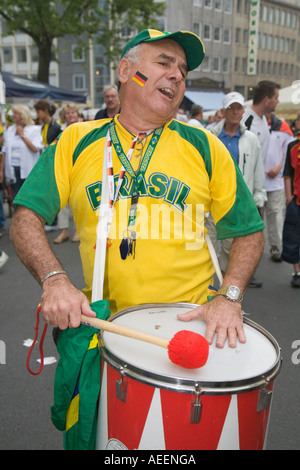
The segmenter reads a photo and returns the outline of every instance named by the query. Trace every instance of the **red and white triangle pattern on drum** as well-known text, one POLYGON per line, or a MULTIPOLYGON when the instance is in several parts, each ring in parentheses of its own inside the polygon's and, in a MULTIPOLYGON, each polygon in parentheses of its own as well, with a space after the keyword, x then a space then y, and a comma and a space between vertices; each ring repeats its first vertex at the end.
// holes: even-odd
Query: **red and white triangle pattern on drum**
POLYGON ((257 413, 259 390, 233 395, 201 395, 202 409, 200 423, 190 423, 191 402, 194 395, 174 391, 164 390, 143 384, 128 377, 124 378, 128 383, 126 404, 116 397, 115 383, 120 377, 120 373, 109 366, 105 365, 102 380, 102 388, 99 411, 98 442, 97 446, 101 449, 106 449, 107 443, 113 441, 127 449, 170 450, 248 450, 263 449, 267 430, 269 408, 257 413))

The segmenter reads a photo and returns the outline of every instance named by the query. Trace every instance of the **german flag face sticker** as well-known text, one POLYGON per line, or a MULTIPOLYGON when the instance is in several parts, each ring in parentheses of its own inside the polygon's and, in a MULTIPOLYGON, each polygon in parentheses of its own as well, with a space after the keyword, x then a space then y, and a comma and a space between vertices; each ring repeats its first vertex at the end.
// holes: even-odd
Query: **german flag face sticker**
POLYGON ((148 79, 146 76, 141 73, 137 71, 135 75, 134 75, 132 79, 138 84, 143 87, 148 79))

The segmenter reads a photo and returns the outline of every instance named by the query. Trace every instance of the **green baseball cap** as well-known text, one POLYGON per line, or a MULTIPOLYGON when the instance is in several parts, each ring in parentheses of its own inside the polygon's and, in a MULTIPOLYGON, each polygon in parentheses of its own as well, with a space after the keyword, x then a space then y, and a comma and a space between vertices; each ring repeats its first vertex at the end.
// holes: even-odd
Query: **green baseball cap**
POLYGON ((205 55, 205 52, 203 44, 200 38, 195 34, 191 32, 185 31, 178 31, 173 33, 167 32, 163 32, 156 30, 150 29, 146 29, 137 34, 137 36, 127 43, 122 52, 121 58, 131 49, 139 44, 146 42, 149 42, 166 39, 171 39, 177 42, 183 49, 187 58, 188 70, 193 70, 199 66, 203 60, 205 55))

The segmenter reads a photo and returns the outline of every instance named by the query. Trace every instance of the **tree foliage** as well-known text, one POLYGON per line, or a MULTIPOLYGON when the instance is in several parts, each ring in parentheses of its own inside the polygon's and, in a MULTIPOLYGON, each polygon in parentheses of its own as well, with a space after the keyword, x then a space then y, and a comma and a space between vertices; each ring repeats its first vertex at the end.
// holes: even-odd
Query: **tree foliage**
POLYGON ((153 0, 110 0, 101 8, 98 0, 59 0, 55 2, 50 0, 0 0, 0 14, 6 21, 6 35, 11 35, 18 31, 22 32, 30 36, 37 47, 39 56, 38 80, 48 83, 49 75, 50 61, 54 54, 53 42, 55 38, 60 38, 70 35, 79 39, 80 37, 91 38, 100 32, 100 42, 104 45, 109 62, 120 50, 120 31, 126 26, 135 29, 150 27, 155 24, 154 18, 161 14, 164 9, 164 3, 158 3, 153 0))
POLYGON ((96 33, 98 29, 99 23, 102 19, 103 12, 98 7, 98 0, 60 0, 56 2, 48 0, 6 0, 1 0, 0 5, 0 14, 6 21, 6 35, 14 34, 15 32, 20 31, 31 37, 38 49, 39 57, 38 80, 48 83, 50 61, 53 54, 53 42, 55 38, 63 37, 67 35, 71 35, 78 37, 83 34, 90 36, 96 33), (89 14, 93 10, 93 15, 89 14))
POLYGON ((134 34, 138 31, 149 28, 157 28, 157 18, 164 14, 165 6, 165 2, 158 2, 154 0, 110 0, 106 8, 108 21, 101 24, 101 33, 98 42, 106 48, 105 55, 109 63, 115 63, 119 57, 121 52, 124 40, 124 35, 126 38, 126 32, 130 34, 134 34))

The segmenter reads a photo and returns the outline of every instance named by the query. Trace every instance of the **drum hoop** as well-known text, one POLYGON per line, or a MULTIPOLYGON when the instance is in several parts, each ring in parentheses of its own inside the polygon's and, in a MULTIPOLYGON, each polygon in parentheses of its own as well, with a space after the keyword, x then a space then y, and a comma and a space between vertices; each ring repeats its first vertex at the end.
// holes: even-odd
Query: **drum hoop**
MULTIPOLYGON (((127 362, 126 362, 106 348, 102 330, 100 333, 100 352, 104 361, 116 370, 120 372, 120 375, 132 378, 144 384, 157 387, 162 389, 184 393, 214 395, 222 395, 242 393, 266 387, 272 382, 280 372, 282 361, 280 354, 280 348, 274 337, 260 325, 249 319, 244 317, 244 323, 252 327, 261 333, 271 342, 275 349, 277 356, 275 362, 262 374, 244 379, 232 381, 200 381, 184 378, 178 378, 170 376, 165 376, 161 374, 147 371, 127 362)), ((171 306, 176 308, 187 307, 195 308, 200 305, 185 303, 177 303, 173 304, 144 304, 124 309, 118 312, 109 319, 110 322, 125 314, 144 309, 155 308, 166 308, 171 306)))

